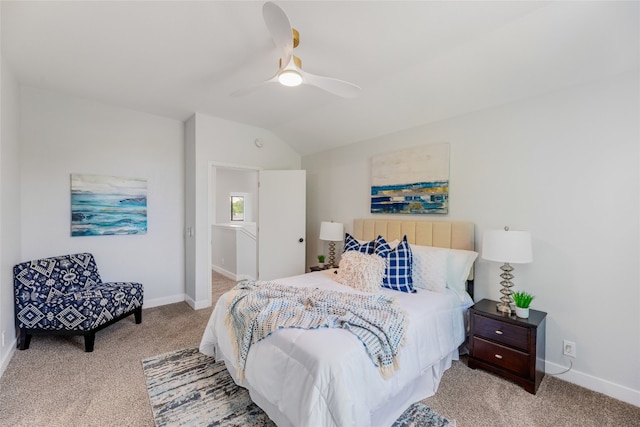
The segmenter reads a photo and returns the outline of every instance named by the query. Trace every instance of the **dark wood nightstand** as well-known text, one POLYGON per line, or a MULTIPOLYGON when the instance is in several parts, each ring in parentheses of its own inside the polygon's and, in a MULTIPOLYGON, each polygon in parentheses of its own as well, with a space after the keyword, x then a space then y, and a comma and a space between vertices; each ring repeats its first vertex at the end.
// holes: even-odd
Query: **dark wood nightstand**
POLYGON ((311 266, 310 269, 311 272, 317 271, 321 271, 326 270, 330 268, 328 265, 325 265, 322 267, 315 265, 317 266, 311 266))
POLYGON ((478 367, 490 371, 515 382, 531 393, 535 394, 545 374, 545 339, 546 313, 531 309, 528 320, 497 311, 496 306, 499 302, 484 299, 469 308, 470 320, 470 330, 468 366, 474 369, 478 367))

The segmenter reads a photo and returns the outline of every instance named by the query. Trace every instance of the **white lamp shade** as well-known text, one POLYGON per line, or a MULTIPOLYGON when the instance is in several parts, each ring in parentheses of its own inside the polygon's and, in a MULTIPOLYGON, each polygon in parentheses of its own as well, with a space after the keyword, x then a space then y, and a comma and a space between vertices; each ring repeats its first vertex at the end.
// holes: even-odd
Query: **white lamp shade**
POLYGON ((482 258, 488 260, 509 263, 529 263, 533 261, 532 254, 532 248, 531 235, 528 231, 506 230, 488 230, 483 233, 482 254, 482 258))
POLYGON ((320 234, 319 239, 327 241, 342 241, 344 238, 344 227, 342 223, 329 222, 323 221, 321 223, 320 234))

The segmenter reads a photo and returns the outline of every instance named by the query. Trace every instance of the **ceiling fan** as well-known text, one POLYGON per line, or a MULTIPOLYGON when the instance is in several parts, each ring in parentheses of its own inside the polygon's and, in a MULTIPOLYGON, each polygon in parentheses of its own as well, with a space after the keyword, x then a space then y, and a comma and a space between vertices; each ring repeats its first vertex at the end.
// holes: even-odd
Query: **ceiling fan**
POLYGON ((243 96, 255 90, 264 84, 273 83, 279 83, 285 86, 297 86, 303 84, 315 86, 335 95, 347 98, 353 98, 359 95, 360 87, 352 83, 337 79, 309 73, 302 70, 301 59, 294 55, 293 50, 299 45, 299 32, 291 26, 289 19, 283 10, 272 2, 266 2, 263 7, 263 18, 276 46, 280 51, 278 70, 274 76, 263 82, 233 92, 231 96, 243 96))

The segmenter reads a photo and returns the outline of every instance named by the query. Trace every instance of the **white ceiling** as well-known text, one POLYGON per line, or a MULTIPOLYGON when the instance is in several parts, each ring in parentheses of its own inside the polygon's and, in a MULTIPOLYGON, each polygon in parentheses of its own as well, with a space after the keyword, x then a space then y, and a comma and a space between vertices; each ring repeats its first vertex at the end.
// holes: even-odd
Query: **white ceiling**
POLYGON ((269 129, 303 155, 571 86, 639 69, 639 6, 638 2, 442 1, 321 1, 275 2, 286 11, 293 26, 300 31, 301 43, 296 51, 306 71, 350 81, 362 87, 361 97, 345 100, 309 86, 286 88, 273 83, 239 99, 229 93, 271 77, 277 69, 278 54, 262 18, 262 2, 227 1, 46 2, 2 1, 2 52, 21 84, 44 88, 131 109, 183 120, 198 112, 269 129))

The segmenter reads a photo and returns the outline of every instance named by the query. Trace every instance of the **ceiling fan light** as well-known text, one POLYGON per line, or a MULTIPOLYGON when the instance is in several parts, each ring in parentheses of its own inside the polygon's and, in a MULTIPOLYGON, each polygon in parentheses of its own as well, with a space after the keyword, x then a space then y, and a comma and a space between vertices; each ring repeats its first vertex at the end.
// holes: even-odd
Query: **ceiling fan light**
POLYGON ((293 70, 283 70, 278 76, 278 81, 283 85, 291 87, 297 86, 302 83, 302 77, 297 71, 293 70))

